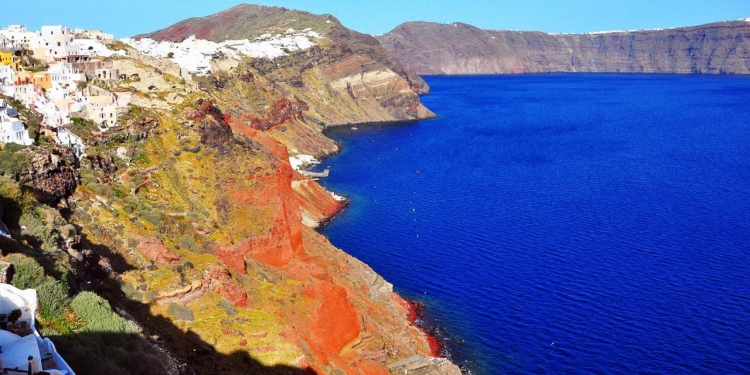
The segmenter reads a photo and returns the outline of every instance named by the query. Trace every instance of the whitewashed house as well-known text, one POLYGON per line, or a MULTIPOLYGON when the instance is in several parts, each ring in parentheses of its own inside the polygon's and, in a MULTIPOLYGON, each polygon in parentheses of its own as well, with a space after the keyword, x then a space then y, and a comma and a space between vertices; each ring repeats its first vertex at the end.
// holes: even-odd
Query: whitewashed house
POLYGON ((0 143, 15 143, 23 145, 31 145, 33 142, 23 124, 17 117, 18 113, 16 109, 9 106, 7 102, 3 99, 0 99, 0 143))
POLYGON ((54 101, 62 100, 68 98, 71 94, 68 84, 64 84, 53 82, 51 88, 46 91, 45 95, 49 100, 54 101))
POLYGON ((50 74, 51 79, 52 83, 67 84, 76 84, 80 81, 85 79, 85 75, 77 72, 73 69, 71 64, 61 61, 51 64, 48 70, 50 74))
POLYGON ((0 86, 11 85, 14 83, 15 73, 11 67, 6 65, 4 66, 0 66, 0 86))
POLYGON ((37 91, 37 87, 33 84, 24 84, 18 85, 14 85, 8 86, 9 90, 5 94, 12 97, 17 100, 21 101, 24 105, 28 107, 32 105, 39 95, 37 91))
POLYGON ((16 48, 16 44, 10 39, 6 36, 2 34, 0 34, 0 49, 11 49, 16 48))
POLYGON ((54 135, 56 143, 62 146, 72 148, 78 158, 80 158, 85 155, 85 146, 82 139, 78 136, 74 134, 64 127, 59 127, 54 135))
POLYGON ((57 61, 72 56, 77 56, 80 54, 81 50, 80 46, 74 44, 75 35, 68 27, 57 25, 59 26, 42 26, 41 31, 41 35, 45 42, 48 56, 49 57, 57 61))
POLYGON ((0 29, 0 34, 9 40, 12 44, 11 48, 21 48, 19 47, 29 48, 34 41, 38 41, 40 34, 36 32, 30 32, 22 25, 12 25, 5 29, 0 29))
POLYGON ((38 96, 31 107, 44 116, 43 123, 47 126, 55 128, 71 123, 70 114, 58 108, 55 102, 43 96, 38 96))
POLYGON ((76 375, 72 369, 57 351, 55 345, 47 338, 42 338, 36 329, 35 320, 38 297, 35 289, 21 290, 9 284, 0 284, 0 313, 9 316, 13 310, 21 311, 21 317, 14 324, 30 327, 31 333, 23 337, 6 330, 0 330, 0 362, 4 370, 14 373, 32 374, 43 373, 54 375, 76 375))
POLYGON ((79 46, 81 55, 94 56, 108 57, 115 56, 120 56, 125 57, 127 52, 123 51, 113 51, 108 48, 104 43, 97 39, 74 39, 73 44, 79 46))

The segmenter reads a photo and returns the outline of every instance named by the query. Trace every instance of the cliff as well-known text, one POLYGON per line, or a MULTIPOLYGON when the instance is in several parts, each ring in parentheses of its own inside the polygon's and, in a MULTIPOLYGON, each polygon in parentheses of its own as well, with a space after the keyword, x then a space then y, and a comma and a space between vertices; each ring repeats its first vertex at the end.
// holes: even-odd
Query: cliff
POLYGON ((402 24, 389 33, 377 37, 381 44, 409 69, 423 75, 456 74, 494 74, 576 72, 669 73, 714 74, 750 74, 750 21, 734 21, 673 29, 581 34, 551 34, 536 32, 483 30, 463 23, 445 24, 414 22, 402 24))
POLYGON ((181 40, 191 35, 219 42, 227 40, 252 39, 259 35, 281 33, 288 29, 311 30, 322 36, 311 49, 293 52, 276 59, 245 59, 225 65, 226 69, 217 69, 212 76, 201 81, 201 88, 209 92, 214 99, 223 103, 230 117, 262 130, 281 142, 294 153, 323 157, 338 152, 338 147, 321 133, 326 126, 376 122, 404 121, 434 117, 432 113, 420 103, 419 94, 428 92, 429 88, 420 77, 407 71, 370 36, 355 32, 342 26, 338 20, 328 15, 321 16, 284 8, 249 5, 241 5, 208 17, 189 19, 159 31, 137 36, 163 40, 181 40))
POLYGON ((346 203, 290 167, 289 153, 325 156, 337 152, 338 146, 321 133, 325 126, 358 122, 412 120, 433 115, 419 102, 420 79, 408 75, 372 38, 344 29, 334 18, 275 8, 240 6, 218 15, 187 21, 169 33, 250 37, 253 33, 306 26, 325 34, 316 47, 273 60, 249 58, 221 63, 225 66, 207 77, 183 76, 170 61, 148 58, 128 49, 130 57, 114 59, 114 64, 129 78, 118 82, 94 82, 92 89, 131 94, 134 100, 115 126, 104 132, 84 120, 68 127, 86 143, 86 156, 79 160, 64 151, 45 145, 0 153, 6 177, 0 177, 0 221, 7 225, 13 238, 0 238, 1 249, 18 268, 16 277, 45 280, 56 293, 40 294, 43 314, 40 323, 78 374, 385 374, 392 373, 457 374, 461 372, 449 361, 438 359, 425 332, 409 322, 410 306, 371 268, 338 249, 311 228, 340 211, 346 203), (104 322, 127 320, 106 329, 90 318, 92 306, 77 303, 85 290, 107 298, 94 309, 107 316, 104 322), (17 252, 35 259, 44 270, 35 271, 17 252), (47 300, 56 300, 54 314, 44 307, 47 300), (234 32, 231 25, 248 26, 254 28, 234 32))

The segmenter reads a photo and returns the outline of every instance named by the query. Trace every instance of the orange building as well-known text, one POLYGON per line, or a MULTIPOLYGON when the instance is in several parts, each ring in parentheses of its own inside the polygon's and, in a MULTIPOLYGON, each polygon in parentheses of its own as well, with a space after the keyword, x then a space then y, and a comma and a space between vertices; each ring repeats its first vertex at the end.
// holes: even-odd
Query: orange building
POLYGON ((25 70, 21 70, 16 76, 17 83, 20 85, 25 84, 32 84, 39 88, 45 89, 46 90, 52 88, 52 83, 50 73, 45 71, 43 72, 30 72, 25 70))

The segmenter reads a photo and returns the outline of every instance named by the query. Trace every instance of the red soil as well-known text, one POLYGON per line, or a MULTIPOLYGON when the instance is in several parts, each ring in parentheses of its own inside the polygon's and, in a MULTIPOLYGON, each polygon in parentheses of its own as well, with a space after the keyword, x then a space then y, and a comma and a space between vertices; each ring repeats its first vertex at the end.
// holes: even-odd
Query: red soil
POLYGON ((358 337, 361 330, 359 318, 353 304, 349 301, 347 291, 342 287, 326 281, 322 281, 308 286, 302 292, 303 296, 319 301, 303 330, 302 335, 314 356, 322 365, 327 365, 332 357, 337 356, 345 346, 358 337))
POLYGON ((298 205, 291 187, 292 170, 288 162, 278 164, 278 173, 273 175, 260 178, 262 188, 249 190, 236 189, 228 191, 230 198, 234 205, 250 207, 256 206, 273 208, 273 228, 267 235, 243 239, 233 247, 218 246, 215 250, 216 255, 229 267, 245 274, 244 258, 249 258, 270 266, 278 268, 285 266, 295 256, 303 254, 301 216, 298 205))

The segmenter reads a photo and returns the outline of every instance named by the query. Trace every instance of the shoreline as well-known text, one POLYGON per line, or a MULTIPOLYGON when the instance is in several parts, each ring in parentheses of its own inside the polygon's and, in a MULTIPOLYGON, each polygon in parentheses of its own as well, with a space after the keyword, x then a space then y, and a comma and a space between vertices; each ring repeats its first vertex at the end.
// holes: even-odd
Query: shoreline
POLYGON ((322 131, 325 136, 326 135, 326 131, 330 129, 340 128, 348 126, 356 126, 379 125, 390 125, 388 124, 396 125, 414 123, 427 120, 432 120, 441 117, 433 112, 432 115, 419 118, 415 119, 399 120, 368 121, 349 122, 345 123, 331 124, 326 124, 322 131))
MULTIPOLYGON (((435 334, 437 328, 428 324, 424 318, 429 307, 422 301, 418 301, 407 298, 393 291, 404 303, 408 313, 406 318, 409 324, 417 328, 424 336, 429 347, 429 355, 434 358, 446 359, 452 362, 450 352, 447 346, 447 338, 435 334)), ((343 152, 343 144, 339 141, 329 137, 328 131, 348 126, 368 126, 377 127, 385 125, 401 125, 436 119, 439 115, 435 115, 427 118, 413 120, 395 121, 370 122, 352 123, 326 126, 323 130, 323 135, 332 139, 339 145, 338 152, 325 156, 319 160, 321 165, 325 159, 337 156, 343 152)), ((327 227, 328 224, 342 214, 350 205, 350 200, 346 197, 329 190, 330 193, 343 197, 344 201, 339 210, 332 215, 320 221, 318 226, 315 230, 322 235, 328 238, 323 232, 327 227)), ((318 164, 306 166, 307 171, 318 164)), ((340 249, 348 254, 347 249, 340 249)))
POLYGON ((426 338, 430 349, 430 355, 437 358, 443 358, 450 359, 450 356, 446 346, 446 338, 437 336, 433 333, 435 327, 432 327, 426 323, 424 319, 428 307, 421 301, 410 300, 409 298, 401 297, 407 305, 409 313, 407 320, 414 326, 420 329, 426 338))

